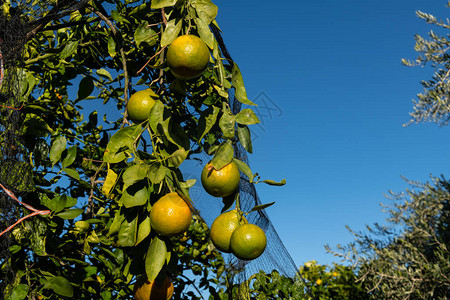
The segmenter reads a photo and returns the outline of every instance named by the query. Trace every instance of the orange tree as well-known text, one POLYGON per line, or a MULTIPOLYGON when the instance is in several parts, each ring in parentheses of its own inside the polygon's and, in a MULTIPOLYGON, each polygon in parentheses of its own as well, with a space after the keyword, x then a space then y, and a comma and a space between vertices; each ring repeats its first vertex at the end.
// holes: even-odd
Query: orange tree
MULTIPOLYGON (((50 214, 33 216, 17 224, 3 236, 9 239, 9 255, 1 261, 4 280, 4 297, 10 299, 57 299, 64 297, 79 299, 130 299, 137 278, 146 277, 149 282, 163 283, 167 275, 173 279, 176 299, 196 299, 206 288, 214 298, 219 296, 215 287, 224 268, 223 258, 210 241, 207 227, 192 204, 189 191, 196 181, 184 178, 179 166, 194 155, 205 151, 212 157, 211 164, 216 171, 233 161, 251 181, 255 177, 247 165, 233 156, 233 144, 239 143, 251 153, 251 140, 248 126, 260 122, 250 107, 233 114, 229 93, 232 89, 235 100, 251 107, 252 103, 247 97, 241 73, 236 63, 224 57, 224 45, 219 37, 220 29, 215 19, 218 9, 210 0, 145 0, 37 1, 26 0, 18 2, 2 1, 0 15, 3 26, 15 18, 24 25, 26 38, 20 61, 3 61, 8 68, 4 78, 14 75, 16 88, 2 104, 1 126, 6 130, 0 135, 2 153, 8 146, 7 134, 16 138, 21 159, 1 166, 2 186, 21 196, 21 200, 37 209, 50 210, 50 214), (182 224, 169 235, 154 229, 151 218, 152 207, 167 194, 176 195, 193 214, 186 233, 186 207, 176 214, 184 216, 182 224), (132 94, 151 88, 152 99, 140 108, 130 107, 140 114, 135 118, 128 118, 127 103, 132 94), (193 60, 183 58, 190 55, 184 40, 175 50, 172 44, 178 37, 188 35, 200 38, 192 38, 197 57, 193 60), (8 118, 13 114, 18 115, 19 126, 12 127, 8 118), (28 181, 25 185, 15 176, 18 169, 28 181), (167 60, 169 51, 174 52, 169 65, 167 60), (70 10, 78 2, 77 10, 70 10)), ((18 206, 14 218, 18 219, 31 213, 26 207, 18 206)), ((7 88, 5 81, 0 91, 7 88)))

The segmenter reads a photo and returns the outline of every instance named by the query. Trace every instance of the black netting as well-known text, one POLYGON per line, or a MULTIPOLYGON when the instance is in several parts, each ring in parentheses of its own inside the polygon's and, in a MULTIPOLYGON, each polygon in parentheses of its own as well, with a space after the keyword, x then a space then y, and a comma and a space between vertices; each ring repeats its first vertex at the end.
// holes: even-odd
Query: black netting
MULTIPOLYGON (((30 177, 23 174, 23 156, 20 138, 20 90, 18 68, 20 64, 21 50, 24 44, 25 38, 25 30, 19 14, 14 14, 7 18, 0 12, 0 53, 1 57, 0 96, 0 110, 2 117, 2 123, 0 123, 0 183, 6 188, 18 195, 25 190, 20 188, 20 185, 26 185, 30 177)), ((0 192, 0 232, 2 232, 14 223, 17 218, 18 213, 16 203, 9 198, 4 192, 0 192)), ((10 269, 6 263, 10 255, 9 247, 11 242, 10 231, 0 236, 0 262, 4 270, 6 275, 0 282, 0 290, 3 291, 5 286, 14 280, 14 272, 10 269)))
MULTIPOLYGON (((33 8, 29 7, 29 3, 17 1, 6 15, 0 8, 0 112, 2 117, 0 124, 0 183, 2 187, 0 191, 0 232, 4 233, 0 237, 0 264, 5 275, 0 281, 0 290, 3 291, 7 285, 15 280, 15 275, 8 263, 10 255, 11 231, 4 231, 16 222, 19 218, 23 216, 16 202, 4 192, 3 188, 12 192, 15 196, 25 198, 27 191, 34 189, 32 178, 32 168, 26 156, 21 135, 22 125, 25 117, 21 111, 25 101, 23 95, 26 84, 21 68, 23 63, 22 56, 23 47, 28 38, 32 37, 36 30, 50 21, 64 16, 78 9, 88 1, 62 1, 50 12, 46 10, 45 2, 34 4, 33 8), (32 12, 25 15, 23 11, 32 12)), ((0 299, 4 297, 1 292, 0 299)))

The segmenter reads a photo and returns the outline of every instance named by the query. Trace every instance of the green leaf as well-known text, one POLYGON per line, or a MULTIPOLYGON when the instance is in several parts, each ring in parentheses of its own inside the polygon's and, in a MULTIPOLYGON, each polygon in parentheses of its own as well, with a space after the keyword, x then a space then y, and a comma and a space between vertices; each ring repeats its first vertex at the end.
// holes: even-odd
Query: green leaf
POLYGON ((178 0, 152 0, 151 3, 151 9, 158 9, 175 5, 177 1, 178 0))
POLYGON ((74 219, 80 215, 85 210, 81 209, 69 209, 65 211, 60 213, 56 214, 56 216, 60 217, 60 218, 68 220, 69 219, 74 219))
POLYGON ((254 112, 250 109, 242 109, 236 116, 236 122, 242 125, 250 125, 259 123, 260 121, 254 112))
POLYGON ((160 183, 165 177, 168 170, 167 168, 159 163, 155 163, 151 165, 148 172, 148 177, 151 183, 160 183))
POLYGON ((154 281, 161 270, 164 264, 167 250, 165 242, 160 239, 156 236, 155 236, 152 241, 148 249, 145 259, 145 270, 149 281, 154 281))
POLYGON ((136 45, 139 47, 142 42, 144 42, 151 46, 152 45, 157 41, 157 36, 154 30, 152 30, 148 25, 150 24, 146 21, 143 21, 138 27, 134 33, 134 38, 136 42, 136 45))
POLYGON ((122 176, 122 177, 124 184, 123 188, 124 190, 129 186, 130 186, 136 182, 142 180, 147 177, 147 174, 149 167, 147 164, 139 163, 141 164, 136 164, 129 167, 125 170, 122 176))
POLYGON ((41 195, 41 204, 45 206, 55 213, 57 213, 63 210, 66 206, 67 199, 66 195, 59 195, 51 199, 45 195, 41 195))
POLYGON ((73 292, 74 294, 73 288, 69 281, 65 278, 61 276, 56 276, 51 278, 45 283, 44 288, 45 289, 50 289, 52 290, 59 295, 67 297, 73 297, 73 292))
POLYGON ((102 188, 102 192, 105 196, 109 196, 111 191, 117 180, 118 176, 108 165, 108 168, 107 175, 103 184, 102 188))
POLYGON ((136 241, 136 245, 140 243, 142 241, 150 234, 151 230, 151 225, 150 218, 148 215, 139 225, 138 229, 138 233, 136 241))
POLYGON ((244 162, 235 158, 233 158, 233 160, 236 164, 241 172, 248 177, 250 182, 252 182, 254 177, 252 172, 249 166, 244 162))
POLYGON ((224 111, 219 121, 219 128, 220 126, 222 132, 225 137, 230 139, 234 138, 235 134, 235 130, 236 116, 232 114, 230 110, 229 109, 224 111))
POLYGON ((120 228, 122 223, 125 219, 124 213, 123 215, 120 209, 115 212, 115 215, 112 223, 107 234, 107 236, 109 236, 118 232, 120 228))
POLYGON ((66 58, 70 56, 74 53, 75 53, 79 43, 78 41, 71 42, 67 43, 64 48, 61 52, 59 56, 61 57, 59 58, 63 60, 66 58))
POLYGON ((74 145, 67 150, 67 154, 65 158, 63 159, 62 163, 62 167, 64 168, 68 167, 75 161, 77 152, 77 147, 78 146, 74 145))
POLYGON ((112 10, 111 13, 111 17, 112 17, 114 21, 119 22, 123 22, 125 20, 123 16, 117 11, 116 10, 112 10))
POLYGON ((193 7, 196 9, 197 14, 202 21, 206 24, 208 25, 214 20, 217 15, 218 11, 218 8, 212 1, 208 0, 192 0, 191 2, 193 7))
POLYGON ((111 34, 109 37, 108 35, 108 51, 109 55, 113 58, 115 57, 117 53, 116 48, 116 43, 114 38, 111 34))
POLYGON ((186 189, 188 189, 195 185, 195 184, 197 180, 195 179, 189 179, 184 182, 180 182, 180 187, 186 189))
POLYGON ((273 205, 275 202, 275 201, 270 203, 254 206, 250 212, 262 210, 273 205))
POLYGON ((230 163, 233 160, 234 152, 233 146, 229 143, 224 143, 220 145, 211 161, 212 166, 217 170, 219 170, 230 163))
POLYGON ((178 36, 181 30, 182 26, 182 21, 180 20, 176 23, 175 24, 176 20, 174 18, 167 23, 167 26, 163 33, 161 37, 161 47, 164 47, 172 43, 178 36))
POLYGON ((142 128, 140 124, 136 124, 131 126, 125 127, 116 132, 111 138, 106 148, 103 158, 105 162, 113 163, 117 163, 125 159, 126 157, 125 153, 122 151, 131 150, 134 148, 134 144, 137 140, 142 131, 142 128))
POLYGON ((80 81, 77 96, 77 101, 82 100, 86 98, 93 92, 94 88, 94 83, 91 77, 87 76, 89 77, 85 77, 80 81))
POLYGON ((125 218, 120 226, 119 232, 118 235, 118 244, 121 246, 128 247, 132 246, 136 243, 137 229, 138 221, 138 217, 135 213, 134 215, 132 210, 125 218))
POLYGON ((202 112, 198 122, 198 127, 199 139, 197 140, 201 141, 205 135, 209 132, 216 122, 218 114, 219 114, 220 110, 218 107, 213 106, 207 109, 202 112))
POLYGON ((105 69, 101 68, 96 71, 97 75, 98 75, 105 78, 110 79, 108 80, 113 81, 113 79, 110 73, 105 69))
POLYGON ((253 149, 252 148, 251 134, 249 129, 248 126, 244 125, 239 125, 238 123, 238 138, 240 142, 244 148, 247 152, 252 153, 253 149))
POLYGON ((52 163, 52 165, 55 165, 59 160, 60 159, 63 152, 66 148, 66 139, 64 136, 60 136, 56 139, 55 139, 50 150, 50 160, 52 163))
POLYGON ((120 199, 123 204, 126 208, 129 208, 137 206, 141 206, 147 203, 147 202, 150 197, 149 192, 146 181, 142 180, 130 186, 125 190, 124 191, 120 199))
POLYGON ((278 182, 271 180, 264 180, 260 182, 263 182, 269 185, 278 186, 282 186, 286 184, 286 180, 284 178, 282 181, 278 182))
POLYGON ((26 298, 28 294, 29 290, 29 289, 28 285, 24 284, 20 284, 16 286, 11 293, 8 299, 11 300, 22 300, 26 298))
POLYGON ((70 177, 78 181, 80 180, 80 176, 78 172, 76 170, 68 168, 63 168, 62 170, 70 177))
POLYGON ((199 18, 194 19, 194 20, 197 26, 197 30, 200 36, 200 37, 206 44, 210 49, 213 49, 214 45, 214 36, 213 34, 206 23, 201 19, 199 18))
POLYGON ((183 148, 181 148, 177 150, 169 157, 170 161, 173 167, 178 168, 181 164, 187 157, 189 153, 189 151, 187 151, 183 148))
POLYGON ((247 97, 246 89, 245 88, 243 78, 240 70, 237 64, 233 62, 232 75, 232 82, 235 89, 235 96, 239 102, 249 105, 256 105, 256 104, 249 100, 247 97))

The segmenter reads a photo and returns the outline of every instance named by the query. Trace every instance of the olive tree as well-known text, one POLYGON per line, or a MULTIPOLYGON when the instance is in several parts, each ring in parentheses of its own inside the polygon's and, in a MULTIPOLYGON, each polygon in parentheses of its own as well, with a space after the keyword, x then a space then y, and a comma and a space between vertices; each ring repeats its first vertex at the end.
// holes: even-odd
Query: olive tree
MULTIPOLYGON (((392 202, 385 207, 388 214, 386 225, 375 224, 367 227, 367 232, 356 232, 351 229, 356 241, 344 247, 338 246, 339 251, 333 251, 327 246, 328 250, 354 265, 358 273, 358 280, 363 283, 372 299, 448 299, 450 295, 450 237, 449 233, 450 213, 450 182, 443 178, 432 178, 430 182, 425 184, 410 182, 411 188, 400 194, 391 193, 389 197, 392 202)), ((403 59, 403 63, 408 66, 422 66, 429 65, 436 69, 431 79, 421 81, 425 91, 417 95, 410 123, 432 121, 442 126, 447 125, 450 118, 449 102, 450 98, 450 58, 449 54, 450 36, 448 32, 450 25, 449 21, 440 20, 432 15, 418 11, 417 16, 437 28, 430 32, 428 37, 417 35, 415 48, 420 54, 414 61, 403 59)))

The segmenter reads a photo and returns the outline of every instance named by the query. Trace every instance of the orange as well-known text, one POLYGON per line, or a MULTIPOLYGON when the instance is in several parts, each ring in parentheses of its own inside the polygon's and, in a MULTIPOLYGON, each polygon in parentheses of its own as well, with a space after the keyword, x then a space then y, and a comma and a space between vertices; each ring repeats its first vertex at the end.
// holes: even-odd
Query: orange
POLYGON ((267 243, 267 238, 264 232, 261 228, 254 224, 244 224, 235 229, 231 237, 230 242, 230 247, 233 254, 240 259, 245 260, 251 260, 255 259, 261 255, 264 251, 266 247, 267 243))
POLYGON ((232 162, 225 166, 219 170, 214 169, 211 163, 206 164, 202 171, 201 176, 201 180, 203 187, 207 193, 215 197, 225 197, 230 195, 237 191, 239 186, 240 176, 239 170, 236 163, 232 162))
POLYGON ((165 236, 174 236, 187 231, 191 223, 192 215, 188 205, 175 191, 162 197, 153 205, 150 213, 151 227, 159 234, 165 236))
POLYGON ((198 37, 194 35, 183 35, 176 38, 169 47, 167 53, 167 63, 171 72, 176 78, 186 80, 198 77, 204 72, 208 64, 210 55, 207 45, 198 37))
POLYGON ((212 224, 210 230, 210 236, 213 243, 217 249, 223 252, 230 253, 230 242, 231 236, 235 229, 241 225, 247 223, 247 220, 236 210, 232 210, 227 212, 223 213, 216 218, 212 224))
POLYGON ((141 123, 147 120, 149 116, 151 108, 153 107, 158 99, 158 95, 149 88, 144 90, 139 91, 133 94, 128 101, 127 106, 127 113, 129 118, 135 123, 141 123))
POLYGON ((135 299, 140 300, 168 300, 172 298, 174 291, 174 286, 171 279, 167 275, 161 285, 154 281, 152 282, 148 281, 147 276, 143 274, 137 281, 134 286, 133 294, 135 299))

